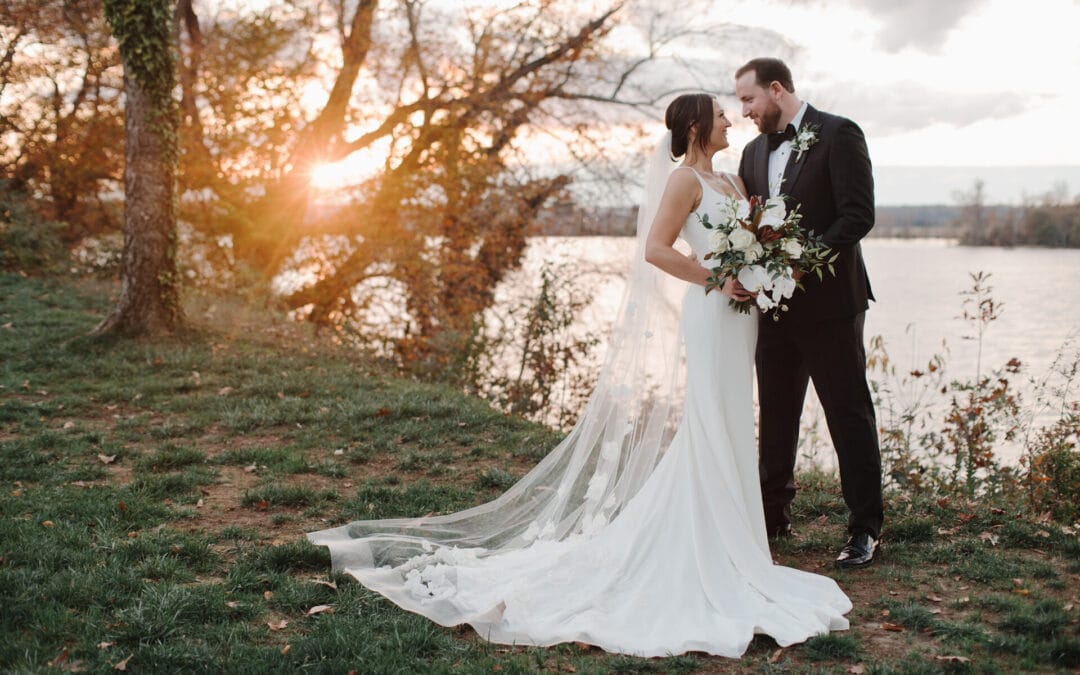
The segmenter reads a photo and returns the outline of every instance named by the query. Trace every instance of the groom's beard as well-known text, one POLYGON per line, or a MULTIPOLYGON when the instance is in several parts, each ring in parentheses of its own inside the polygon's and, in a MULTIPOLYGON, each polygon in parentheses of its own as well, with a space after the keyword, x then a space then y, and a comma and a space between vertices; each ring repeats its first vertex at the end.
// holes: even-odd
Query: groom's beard
POLYGON ((766 109, 759 118, 759 123, 758 128, 761 133, 775 133, 779 131, 780 119, 782 112, 779 106, 774 101, 769 101, 766 109))

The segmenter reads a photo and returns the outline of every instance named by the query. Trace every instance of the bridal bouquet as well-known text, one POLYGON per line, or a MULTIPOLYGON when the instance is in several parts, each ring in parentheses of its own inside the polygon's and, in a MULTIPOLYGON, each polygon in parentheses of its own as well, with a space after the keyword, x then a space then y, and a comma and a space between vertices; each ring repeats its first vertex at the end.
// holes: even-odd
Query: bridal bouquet
POLYGON ((756 196, 749 201, 732 197, 720 203, 719 223, 711 222, 707 213, 701 216, 701 222, 710 232, 710 252, 703 257, 711 264, 712 273, 706 286, 706 292, 722 287, 728 278, 736 279, 748 290, 756 294, 756 299, 743 301, 729 300, 730 305, 742 313, 749 313, 755 304, 762 312, 771 312, 774 320, 779 320, 780 314, 788 308, 784 301, 792 296, 796 288, 803 288, 799 278, 806 274, 816 274, 820 280, 825 270, 835 275, 834 264, 839 255, 822 242, 820 236, 799 227, 801 216, 797 207, 788 212, 783 195, 764 200, 756 196))

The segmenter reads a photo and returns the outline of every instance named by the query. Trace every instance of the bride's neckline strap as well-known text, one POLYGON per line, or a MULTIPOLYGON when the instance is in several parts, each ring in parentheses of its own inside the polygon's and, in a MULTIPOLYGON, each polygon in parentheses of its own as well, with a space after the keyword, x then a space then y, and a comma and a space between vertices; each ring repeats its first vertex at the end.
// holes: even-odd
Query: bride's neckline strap
MULTIPOLYGON (((698 170, 693 167, 685 166, 675 169, 688 169, 692 171, 702 185, 720 194, 725 194, 710 184, 698 170)), ((720 172, 719 175, 729 183, 734 190, 736 196, 743 199, 747 199, 736 183, 727 172, 720 172)))

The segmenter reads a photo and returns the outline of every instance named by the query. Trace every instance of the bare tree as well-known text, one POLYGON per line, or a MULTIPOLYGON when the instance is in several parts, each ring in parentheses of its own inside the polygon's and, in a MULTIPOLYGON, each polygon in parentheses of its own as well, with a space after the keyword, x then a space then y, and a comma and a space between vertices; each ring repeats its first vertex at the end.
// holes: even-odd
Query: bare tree
POLYGON ((115 308, 94 331, 98 334, 153 335, 175 331, 183 322, 176 259, 175 173, 177 158, 177 128, 176 105, 172 97, 175 80, 170 0, 105 0, 105 15, 118 41, 124 67, 125 103, 125 161, 124 170, 125 204, 121 291, 115 308))

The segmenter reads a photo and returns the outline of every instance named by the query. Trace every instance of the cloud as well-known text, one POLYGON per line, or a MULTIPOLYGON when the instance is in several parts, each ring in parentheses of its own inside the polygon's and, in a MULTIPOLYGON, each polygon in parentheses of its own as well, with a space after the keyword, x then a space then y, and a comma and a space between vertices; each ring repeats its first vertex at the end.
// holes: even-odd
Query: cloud
POLYGON ((932 89, 912 80, 889 85, 869 86, 864 83, 836 82, 814 88, 806 96, 811 102, 825 109, 854 119, 868 131, 880 135, 889 135, 923 128, 936 124, 964 127, 979 121, 1016 117, 1044 103, 1040 97, 1012 92, 957 93, 932 89))
POLYGON ((864 0, 863 5, 882 20, 882 28, 879 34, 883 50, 895 52, 910 46, 933 52, 943 45, 950 31, 967 15, 982 4, 984 0, 908 0, 902 3, 891 0, 864 0))
MULTIPOLYGON (((963 18, 985 4, 986 0, 849 0, 849 6, 866 11, 880 21, 881 27, 877 35, 880 41, 878 45, 884 51, 897 52, 909 47, 929 52, 937 51, 945 42, 949 34, 963 18)), ((794 0, 798 4, 821 6, 823 10, 828 10, 828 3, 823 0, 794 0)))

